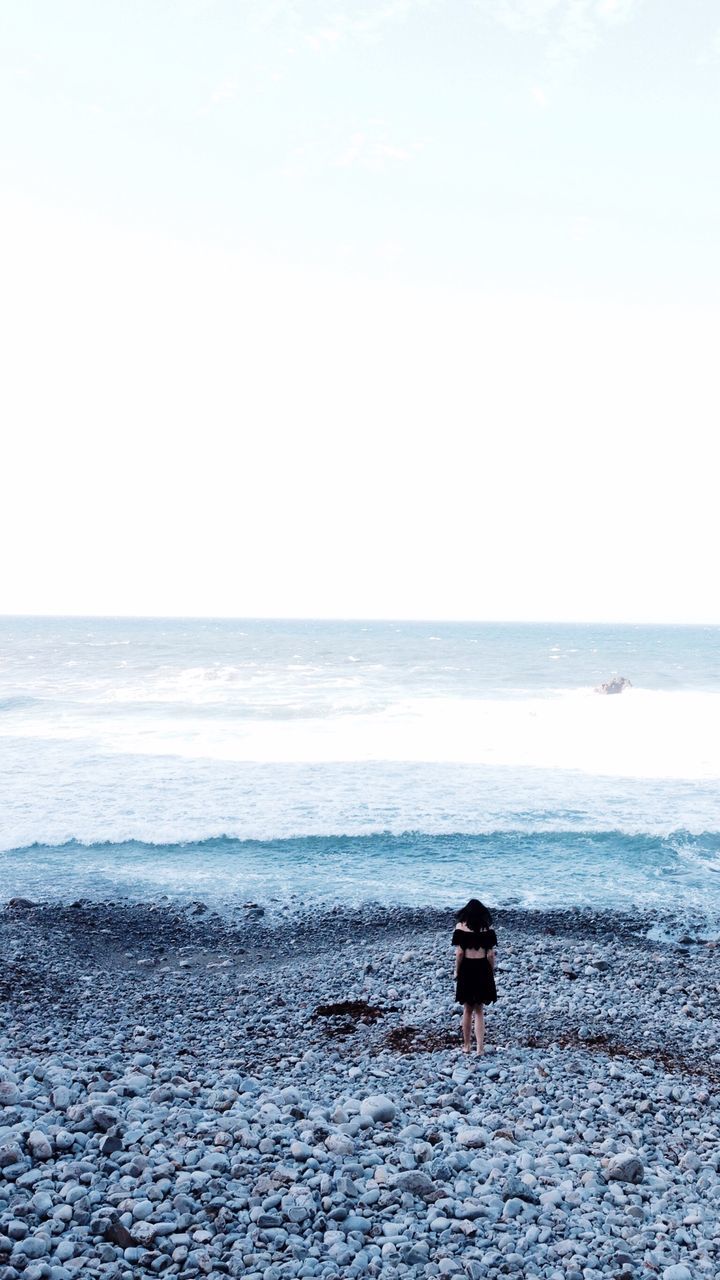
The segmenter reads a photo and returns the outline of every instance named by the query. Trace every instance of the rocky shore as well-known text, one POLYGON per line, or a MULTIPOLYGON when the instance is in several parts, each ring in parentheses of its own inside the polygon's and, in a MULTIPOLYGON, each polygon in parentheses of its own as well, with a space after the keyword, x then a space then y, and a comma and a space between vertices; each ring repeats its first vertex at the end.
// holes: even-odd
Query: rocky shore
POLYGON ((0 1280, 240 1276, 255 1280, 307 1277, 537 1277, 546 1280, 711 1280, 720 1273, 720 1036, 717 1017, 720 949, 690 933, 678 944, 648 940, 648 920, 583 913, 498 913, 500 1002, 488 1015, 488 1053, 479 1059, 462 1055, 452 988, 451 920, 443 911, 371 908, 318 914, 298 909, 291 921, 251 903, 222 916, 204 906, 15 903, 0 910, 0 1280))

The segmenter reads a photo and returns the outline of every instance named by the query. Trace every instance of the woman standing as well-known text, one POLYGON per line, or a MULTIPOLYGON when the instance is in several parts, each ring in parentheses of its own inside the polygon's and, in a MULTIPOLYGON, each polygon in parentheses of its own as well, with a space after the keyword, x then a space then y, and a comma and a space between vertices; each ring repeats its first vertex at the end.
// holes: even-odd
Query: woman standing
POLYGON ((452 943, 456 949, 455 977, 456 981, 456 1001, 464 1005, 462 1024, 464 1053, 470 1053, 473 1012, 475 1017, 476 1052, 479 1056, 484 1050, 484 1005, 494 1003, 497 998, 494 974, 496 957, 497 937, 492 927, 492 916, 486 907, 477 899, 471 899, 456 915, 457 926, 453 934, 452 943))

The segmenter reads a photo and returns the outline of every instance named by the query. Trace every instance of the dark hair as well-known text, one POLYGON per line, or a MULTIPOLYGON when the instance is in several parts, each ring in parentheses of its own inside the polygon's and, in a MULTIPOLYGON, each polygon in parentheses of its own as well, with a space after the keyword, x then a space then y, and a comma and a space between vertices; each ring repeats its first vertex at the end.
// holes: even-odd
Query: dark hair
POLYGON ((492 925, 492 915, 480 900, 472 898, 456 915, 457 922, 466 924, 473 931, 481 931, 488 928, 492 925))

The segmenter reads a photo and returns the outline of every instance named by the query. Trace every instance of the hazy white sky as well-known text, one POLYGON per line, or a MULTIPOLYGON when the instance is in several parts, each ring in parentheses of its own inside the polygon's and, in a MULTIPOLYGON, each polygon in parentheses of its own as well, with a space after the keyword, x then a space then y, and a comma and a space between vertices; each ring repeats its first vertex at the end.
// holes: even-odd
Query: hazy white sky
POLYGON ((0 100, 12 127, 0 143, 0 213, 3 469, 0 611, 718 621, 715 452, 720 399, 717 374, 720 180, 716 125, 720 94, 720 12, 707 0, 396 0, 158 0, 120 5, 89 0, 5 0, 0 16, 0 100))

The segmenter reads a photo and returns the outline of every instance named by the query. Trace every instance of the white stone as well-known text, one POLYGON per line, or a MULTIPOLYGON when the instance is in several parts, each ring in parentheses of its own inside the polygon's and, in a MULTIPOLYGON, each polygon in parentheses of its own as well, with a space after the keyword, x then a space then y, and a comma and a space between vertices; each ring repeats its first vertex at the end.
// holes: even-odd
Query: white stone
POLYGON ((471 1148, 477 1148, 485 1146, 487 1142, 487 1134, 485 1130, 479 1127, 466 1126, 457 1130, 456 1140, 459 1146, 471 1148))
POLYGON ((372 1095, 362 1100, 360 1108, 361 1114, 370 1116, 375 1123, 382 1123, 392 1121, 396 1113, 396 1107, 392 1100, 383 1095, 372 1095))

